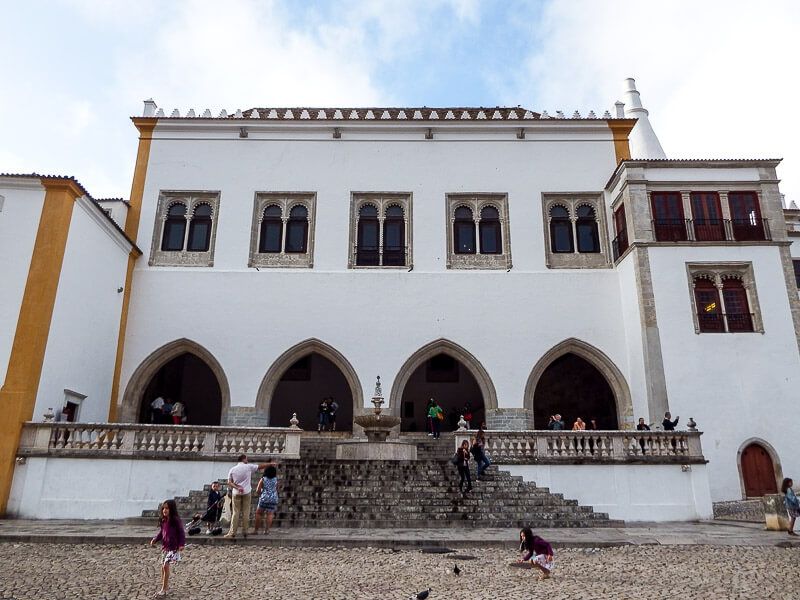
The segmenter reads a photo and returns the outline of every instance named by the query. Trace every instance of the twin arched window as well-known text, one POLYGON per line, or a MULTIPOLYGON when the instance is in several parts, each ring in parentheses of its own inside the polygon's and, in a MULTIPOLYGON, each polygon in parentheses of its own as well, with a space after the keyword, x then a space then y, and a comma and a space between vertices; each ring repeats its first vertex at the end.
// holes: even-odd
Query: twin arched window
POLYGON ((550 237, 551 251, 555 253, 572 253, 576 251, 575 243, 577 239, 577 253, 601 253, 597 216, 594 208, 586 204, 580 204, 575 211, 576 217, 573 221, 568 209, 561 205, 555 205, 551 207, 549 213, 550 237))
POLYGON ((373 204, 364 204, 358 210, 357 216, 356 235, 355 262, 356 266, 406 266, 406 225, 404 208, 397 204, 391 204, 385 207, 382 214, 378 207, 373 204))
POLYGON ((718 282, 703 276, 697 276, 693 280, 695 303, 697 311, 698 332, 748 332, 754 330, 753 318, 746 288, 742 280, 736 276, 726 276, 718 282), (720 299, 720 288, 722 293, 720 299))
POLYGON ((265 208, 262 217, 260 229, 258 251, 260 253, 280 253, 283 248, 283 253, 306 253, 308 248, 308 209, 303 205, 299 204, 292 207, 289 211, 288 219, 284 222, 283 211, 280 205, 271 204, 265 208))
POLYGON ((190 217, 187 218, 187 206, 180 201, 171 205, 168 209, 163 228, 161 246, 161 251, 181 251, 185 249, 189 252, 207 252, 210 247, 213 211, 211 205, 203 203, 196 205, 190 217), (188 237, 186 234, 188 220, 188 237))
POLYGON ((459 206, 454 210, 453 229, 454 251, 457 254, 502 254, 503 249, 502 238, 502 230, 499 211, 495 206, 487 205, 480 210, 480 217, 476 224, 473 210, 465 206, 459 206), (478 232, 477 241, 479 241, 479 248, 476 242, 476 225, 478 232))

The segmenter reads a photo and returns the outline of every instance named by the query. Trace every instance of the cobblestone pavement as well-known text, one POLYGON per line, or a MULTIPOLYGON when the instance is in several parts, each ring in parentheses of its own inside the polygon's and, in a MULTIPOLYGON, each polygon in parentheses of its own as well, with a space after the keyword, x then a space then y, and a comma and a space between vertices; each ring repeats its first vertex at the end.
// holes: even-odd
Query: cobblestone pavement
MULTIPOLYGON (((503 548, 471 548, 466 551, 476 560, 456 560, 449 554, 428 554, 415 550, 318 548, 314 549, 241 546, 189 546, 173 574, 169 599, 207 599, 211 597, 333 599, 405 599, 423 589, 432 588, 430 599, 477 599, 545 597, 549 600, 585 598, 600 599, 706 599, 765 599, 790 597, 799 583, 800 548, 716 546, 633 546, 556 550, 556 568, 551 579, 539 582, 534 571, 513 566, 517 553, 503 548), (463 572, 458 577, 451 572, 456 563, 463 572)), ((158 587, 160 551, 139 545, 28 544, 0 543, 0 598, 19 600, 50 598, 123 599, 149 598, 158 587)))

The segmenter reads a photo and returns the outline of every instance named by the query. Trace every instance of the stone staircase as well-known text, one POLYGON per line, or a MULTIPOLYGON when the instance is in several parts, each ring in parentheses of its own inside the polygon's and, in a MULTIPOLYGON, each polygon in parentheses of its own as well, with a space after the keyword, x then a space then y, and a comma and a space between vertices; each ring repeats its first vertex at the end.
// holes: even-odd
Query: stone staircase
MULTIPOLYGON (((424 434, 404 434, 402 440, 417 443, 419 461, 338 461, 334 459, 336 443, 341 439, 337 434, 303 437, 300 460, 282 462, 279 468, 280 502, 274 525, 282 527, 389 528, 468 527, 584 527, 617 526, 621 523, 561 495, 514 477, 493 465, 486 470, 481 480, 476 482, 473 469, 473 490, 466 495, 459 493, 457 469, 446 460, 453 454, 453 442, 449 435, 435 441, 424 434)), ((189 496, 176 498, 180 514, 186 517, 205 510, 208 489, 189 492, 189 496)), ((155 517, 156 510, 143 512, 143 517, 155 517)), ((258 478, 253 477, 254 490, 258 478)))

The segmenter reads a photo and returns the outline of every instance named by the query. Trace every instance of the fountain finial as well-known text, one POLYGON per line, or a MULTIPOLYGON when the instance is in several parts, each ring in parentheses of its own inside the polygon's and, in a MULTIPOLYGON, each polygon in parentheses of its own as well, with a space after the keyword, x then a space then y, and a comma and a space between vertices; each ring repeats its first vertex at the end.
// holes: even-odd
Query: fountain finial
POLYGON ((378 374, 373 397, 376 398, 383 398, 381 380, 380 382, 380 377, 378 374))

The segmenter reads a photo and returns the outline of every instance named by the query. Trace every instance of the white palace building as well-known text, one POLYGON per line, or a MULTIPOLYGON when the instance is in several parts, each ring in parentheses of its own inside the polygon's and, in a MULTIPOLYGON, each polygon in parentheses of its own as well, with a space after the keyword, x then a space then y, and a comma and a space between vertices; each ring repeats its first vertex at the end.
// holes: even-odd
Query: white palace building
POLYGON ((142 116, 132 118, 140 139, 130 199, 95 199, 71 176, 0 175, 0 409, 0 514, 30 517, 125 517, 227 473, 228 463, 219 466, 222 434, 286 431, 294 413, 305 431, 316 431, 318 403, 329 395, 339 403, 338 430, 353 431, 353 416, 368 412, 376 375, 382 379, 389 411, 402 418, 400 432, 425 432, 427 399, 434 396, 446 411, 445 430, 454 430, 468 402, 474 425, 535 441, 553 414, 596 422, 601 437, 630 436, 640 417, 657 430, 668 410, 701 460, 649 465, 644 443, 638 460, 589 464, 597 454, 555 465, 519 460, 508 468, 624 519, 709 518, 711 503, 774 493, 783 476, 800 477, 795 425, 800 421, 800 209, 785 207, 775 172, 780 159, 667 159, 649 121, 632 78, 611 114, 547 114, 521 108, 256 108, 228 113, 165 111, 148 99, 142 116), (150 403, 160 396, 186 405, 185 425, 151 425, 150 403), (218 445, 195 461, 158 460, 158 450, 194 452, 214 435, 218 445), (171 440, 157 443, 159 426, 171 440), (194 441, 177 441, 185 429, 194 441))

